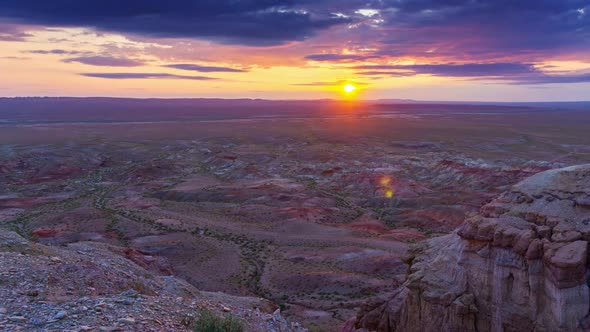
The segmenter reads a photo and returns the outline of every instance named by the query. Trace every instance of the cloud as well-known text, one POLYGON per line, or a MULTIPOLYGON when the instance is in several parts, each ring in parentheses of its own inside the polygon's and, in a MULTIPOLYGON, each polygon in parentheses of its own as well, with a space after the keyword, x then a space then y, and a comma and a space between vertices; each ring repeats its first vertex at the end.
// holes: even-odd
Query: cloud
POLYGON ((191 64, 170 64, 163 67, 165 67, 183 70, 189 71, 204 72, 230 72, 234 73, 241 72, 247 72, 247 70, 231 68, 232 67, 210 66, 206 66, 191 64))
POLYGON ((453 63, 449 64, 432 64, 410 65, 363 65, 350 67, 354 70, 361 70, 356 74, 364 76, 378 76, 399 77, 421 75, 428 75, 444 77, 449 77, 466 78, 480 80, 495 80, 510 84, 525 85, 552 84, 583 83, 590 82, 590 74, 580 73, 582 74, 549 74, 541 70, 533 64, 523 63, 476 63, 456 64, 453 63))
POLYGON ((590 48, 590 19, 580 16, 578 10, 589 5, 586 0, 540 1, 536 0, 501 1, 495 0, 422 0, 418 1, 398 1, 395 13, 389 11, 384 24, 390 30, 392 38, 382 40, 386 44, 391 44, 390 49, 416 52, 434 50, 434 54, 492 58, 501 56, 538 55, 571 51, 590 48))
POLYGON ((410 71, 398 70, 400 71, 392 70, 387 71, 385 70, 381 70, 383 71, 377 70, 372 70, 367 71, 361 71, 356 73, 357 75, 362 76, 372 76, 393 77, 401 77, 414 76, 417 74, 414 72, 410 71))
POLYGON ((511 82, 512 84, 525 85, 531 85, 554 84, 561 84, 584 83, 590 83, 590 74, 569 74, 567 75, 540 75, 527 77, 523 77, 511 82))
POLYGON ((196 80, 202 81, 207 80, 216 80, 217 78, 208 77, 202 76, 190 76, 178 75, 163 73, 82 73, 78 75, 89 77, 109 79, 173 79, 196 80))
POLYGON ((366 83, 354 81, 346 80, 340 80, 336 81, 322 81, 306 83, 300 83, 292 84, 290 85, 297 86, 341 86, 350 83, 356 85, 367 85, 366 83))
POLYGON ((14 41, 18 42, 21 41, 25 41, 27 37, 30 37, 31 35, 23 31, 21 27, 15 25, 9 24, 2 24, 0 21, 0 41, 14 41))
MULTIPOLYGON (((504 71, 515 70, 527 71, 526 63, 537 63, 549 58, 556 59, 563 55, 587 58, 590 52, 590 3, 586 0, 378 0, 225 0, 209 1, 179 0, 78 1, 62 0, 0 0, 2 4, 0 12, 0 38, 22 39, 25 33, 20 27, 28 24, 49 27, 86 27, 97 30, 149 38, 203 39, 220 43, 254 46, 264 46, 284 44, 294 41, 309 42, 278 50, 279 55, 291 50, 300 60, 347 63, 394 60, 399 58, 434 59, 439 62, 480 63, 475 68, 459 67, 414 68, 415 72, 433 73, 437 75, 466 75, 470 77, 493 75, 502 76, 504 71), (497 63, 522 62, 522 66, 515 68, 501 67, 497 63), (339 54, 342 49, 352 50, 358 54, 339 54), (486 68, 485 63, 496 63, 486 68)), ((199 72, 224 72, 225 70, 182 64, 172 64, 169 68, 199 72)), ((365 69, 362 73, 368 76, 384 75, 393 69, 365 69)), ((246 55, 254 53, 250 48, 239 49, 246 55)), ((269 52, 268 57, 281 57, 269 52)), ((406 75, 398 70, 396 75, 406 75)))
POLYGON ((133 67, 140 66, 144 64, 144 62, 126 58, 118 58, 107 56, 83 56, 79 57, 64 59, 63 62, 68 63, 76 62, 88 65, 97 66, 122 67, 133 67))
MULTIPOLYGON (((383 57, 416 57, 450 61, 513 61, 538 61, 545 58, 575 53, 590 53, 590 3, 586 0, 541 1, 537 0, 407 0, 328 1, 320 1, 317 7, 329 8, 354 18, 353 26, 339 41, 345 43, 339 47, 375 49, 372 54, 364 52, 366 56, 383 57), (355 16, 355 12, 365 13, 364 18, 355 16)), ((334 50, 336 45, 328 45, 327 50, 334 50)), ((325 61, 331 61, 328 56, 325 61)))
POLYGON ((303 40, 326 28, 349 22, 347 18, 336 16, 325 10, 312 13, 296 7, 297 1, 291 0, 245 0, 241 1, 229 0, 205 1, 179 0, 143 0, 122 1, 118 0, 88 1, 54 0, 43 1, 31 0, 3 0, 0 16, 18 23, 65 27, 89 27, 105 31, 112 31, 159 38, 202 38, 224 43, 259 46, 283 44, 290 41, 303 40))
POLYGON ((384 75, 389 73, 393 76, 406 76, 409 74, 419 75, 417 74, 425 74, 437 76, 454 77, 499 77, 537 73, 538 70, 532 64, 520 63, 469 63, 465 64, 434 64, 412 65, 364 65, 351 67, 357 70, 373 70, 362 72, 366 75, 373 73, 376 75, 384 75))
POLYGON ((312 54, 306 56, 305 59, 320 62, 325 61, 329 62, 348 61, 361 61, 369 59, 375 56, 369 56, 349 54, 312 54))
POLYGON ((74 55, 79 54, 82 52, 75 51, 71 51, 60 49, 53 49, 51 50, 35 50, 25 51, 26 53, 37 54, 44 54, 63 55, 74 55))
POLYGON ((30 60, 30 58, 26 57, 9 56, 4 56, 0 57, 0 59, 11 60, 30 60))

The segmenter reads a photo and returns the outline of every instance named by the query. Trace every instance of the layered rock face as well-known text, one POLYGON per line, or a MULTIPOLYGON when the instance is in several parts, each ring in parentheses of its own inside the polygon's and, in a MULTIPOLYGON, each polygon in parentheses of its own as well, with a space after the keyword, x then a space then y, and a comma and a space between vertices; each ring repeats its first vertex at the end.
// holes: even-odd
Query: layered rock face
POLYGON ((423 242, 412 249, 407 257, 410 268, 408 278, 392 299, 365 305, 356 321, 357 328, 382 331, 549 331, 590 331, 589 309, 590 305, 588 254, 588 242, 590 238, 590 164, 539 173, 514 186, 510 190, 482 208, 480 214, 467 219, 459 229, 452 234, 423 242))

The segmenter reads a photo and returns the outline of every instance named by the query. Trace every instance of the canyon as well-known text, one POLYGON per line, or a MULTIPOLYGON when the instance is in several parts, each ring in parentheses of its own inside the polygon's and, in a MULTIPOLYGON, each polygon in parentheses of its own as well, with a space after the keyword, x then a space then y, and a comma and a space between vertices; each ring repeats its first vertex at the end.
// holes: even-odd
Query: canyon
POLYGON ((205 308, 220 315, 232 313, 257 332, 281 328, 329 331, 358 328, 411 331, 407 323, 429 314, 440 319, 423 322, 451 328, 493 329, 513 315, 514 327, 530 326, 569 329, 584 307, 573 313, 548 305, 551 296, 584 302, 584 272, 578 264, 586 232, 577 221, 572 225, 554 219, 572 220, 585 209, 583 197, 549 196, 576 182, 565 176, 536 186, 548 189, 515 188, 549 172, 590 162, 589 114, 579 105, 467 105, 371 103, 342 105, 331 101, 302 102, 197 100, 37 99, 0 99, 0 229, 10 240, 2 247, 0 323, 6 330, 81 330, 87 320, 100 329, 188 330, 185 317, 197 317, 205 308), (433 288, 425 300, 420 290, 432 283, 433 288), (501 262, 496 272, 486 270, 495 259, 501 262), (469 268, 479 269, 474 275, 481 285, 470 279, 469 268), (510 303, 506 313, 497 306, 498 301, 510 303), (527 287, 538 287, 534 296, 522 290, 527 287), (575 208, 565 205, 573 199, 579 200, 575 208), (172 300, 179 305, 167 307, 162 303, 172 300), (461 267, 448 270, 462 257, 461 267), (535 307, 520 308, 525 300, 535 307), (154 314, 161 325, 148 318, 154 314))

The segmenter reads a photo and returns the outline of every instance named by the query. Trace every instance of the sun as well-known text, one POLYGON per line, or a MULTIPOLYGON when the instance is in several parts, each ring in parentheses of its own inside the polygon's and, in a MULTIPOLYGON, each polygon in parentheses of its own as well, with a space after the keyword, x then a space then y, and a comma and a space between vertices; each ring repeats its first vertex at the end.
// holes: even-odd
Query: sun
POLYGON ((354 92, 357 88, 354 85, 350 84, 345 84, 347 85, 344 85, 343 89, 346 93, 350 93, 354 92))

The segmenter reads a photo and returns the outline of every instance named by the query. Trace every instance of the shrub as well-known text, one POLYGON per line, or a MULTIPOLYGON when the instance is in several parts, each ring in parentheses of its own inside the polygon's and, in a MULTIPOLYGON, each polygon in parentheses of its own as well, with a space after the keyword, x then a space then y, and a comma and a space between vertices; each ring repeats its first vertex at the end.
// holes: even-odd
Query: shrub
POLYGON ((209 311, 203 311, 198 319, 194 323, 192 327, 193 331, 198 332, 245 332, 246 330, 242 321, 234 316, 229 314, 224 317, 220 317, 209 311))

